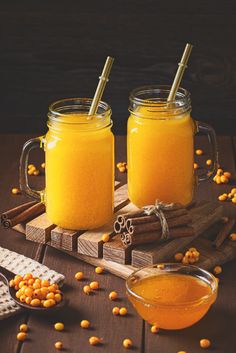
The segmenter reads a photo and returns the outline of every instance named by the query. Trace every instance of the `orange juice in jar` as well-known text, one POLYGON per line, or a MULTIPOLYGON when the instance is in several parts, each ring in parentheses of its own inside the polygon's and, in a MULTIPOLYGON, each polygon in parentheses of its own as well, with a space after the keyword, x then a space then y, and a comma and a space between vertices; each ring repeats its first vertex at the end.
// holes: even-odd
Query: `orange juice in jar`
POLYGON ((111 129, 112 124, 110 107, 105 102, 100 102, 97 113, 92 116, 88 115, 91 99, 66 99, 54 103, 49 107, 48 120, 48 132, 44 137, 33 139, 27 142, 24 146, 21 161, 21 187, 27 194, 36 198, 41 197, 46 205, 46 212, 51 222, 61 227, 69 229, 91 229, 96 228, 106 223, 111 219, 113 211, 114 196, 114 139, 111 129), (26 176, 28 153, 30 149, 39 146, 43 146, 45 151, 45 157, 46 190, 39 192, 29 188, 26 176))
POLYGON ((154 204, 157 199, 167 203, 172 202, 180 203, 184 205, 190 203, 193 197, 195 181, 193 165, 194 161, 194 136, 195 132, 200 131, 208 134, 212 143, 214 158, 214 162, 207 175, 201 175, 200 181, 210 177, 216 168, 216 137, 213 129, 206 124, 193 121, 190 115, 191 109, 191 102, 189 93, 184 89, 179 89, 173 102, 167 102, 167 98, 171 87, 165 86, 148 86, 135 89, 130 96, 130 105, 129 110, 131 115, 128 120, 127 152, 128 168, 128 191, 130 200, 136 205, 140 207, 145 205, 154 204))

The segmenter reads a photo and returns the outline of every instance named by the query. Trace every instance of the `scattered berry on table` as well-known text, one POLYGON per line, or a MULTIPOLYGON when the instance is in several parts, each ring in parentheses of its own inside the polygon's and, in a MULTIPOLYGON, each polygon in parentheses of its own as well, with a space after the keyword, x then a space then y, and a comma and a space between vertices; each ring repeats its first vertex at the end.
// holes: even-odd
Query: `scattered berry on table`
POLYGON ((115 291, 113 291, 109 293, 109 299, 112 300, 116 300, 118 296, 117 292, 115 291))
POLYGON ((105 270, 101 267, 96 267, 95 270, 96 273, 99 274, 103 273, 104 271, 105 270))
POLYGON ((88 295, 90 294, 91 290, 90 286, 89 285, 85 285, 83 288, 84 293, 88 295))
POLYGON ((127 338, 123 340, 123 347, 128 349, 132 347, 133 345, 133 343, 131 339, 127 338))
POLYGON ((99 283, 96 281, 94 281, 89 284, 91 285, 89 285, 92 290, 96 290, 99 289, 99 283))
POLYGON ((202 149, 198 149, 195 151, 196 155, 203 155, 203 150, 202 149))
POLYGON ((87 320, 82 320, 80 324, 81 327, 86 329, 90 327, 90 322, 87 320))
POLYGON ((12 191, 11 189, 12 194, 17 195, 21 194, 21 192, 19 188, 14 187, 13 189, 12 187, 12 191))
POLYGON ((109 242, 110 238, 110 235, 106 233, 104 235, 103 233, 102 240, 104 243, 109 242))
POLYGON ((55 330, 59 331, 63 331, 64 329, 64 323, 60 322, 58 322, 54 324, 54 326, 55 330))
POLYGON ((83 276, 83 272, 77 272, 75 275, 75 279, 79 281, 79 280, 83 279, 84 275, 83 276))
POLYGON ((211 344, 210 340, 205 338, 206 339, 201 339, 200 342, 200 347, 204 349, 208 348, 212 345, 211 344))
POLYGON ((153 333, 158 333, 159 329, 156 325, 152 325, 150 331, 153 333))
POLYGON ((27 332, 28 331, 28 327, 27 324, 21 324, 19 328, 20 332, 27 332))
POLYGON ((124 307, 123 307, 119 309, 119 315, 124 316, 127 314, 127 309, 124 307))
POLYGON ((213 270, 214 274, 217 275, 221 273, 222 273, 222 267, 220 266, 216 266, 213 270))
POLYGON ((24 341, 25 340, 27 336, 26 332, 19 332, 16 337, 18 341, 24 341))
POLYGON ((61 341, 57 341, 57 343, 56 341, 54 345, 57 350, 62 350, 63 346, 63 343, 61 341))
POLYGON ((93 336, 89 338, 89 341, 90 345, 97 345, 101 343, 102 339, 95 336, 93 336))
POLYGON ((112 310, 113 315, 119 315, 120 310, 119 307, 114 307, 112 310))

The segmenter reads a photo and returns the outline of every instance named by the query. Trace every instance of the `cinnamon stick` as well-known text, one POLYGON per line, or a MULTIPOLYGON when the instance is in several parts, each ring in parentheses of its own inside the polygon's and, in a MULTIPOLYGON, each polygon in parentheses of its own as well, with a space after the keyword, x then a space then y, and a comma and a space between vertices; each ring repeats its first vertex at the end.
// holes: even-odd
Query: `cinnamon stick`
POLYGON ((125 214, 121 214, 117 216, 117 222, 123 227, 125 226, 125 222, 127 218, 134 218, 139 217, 145 214, 143 209, 140 209, 140 210, 125 214))
MULTIPOLYGON (((151 231, 153 232, 140 233, 136 234, 124 233, 124 237, 121 237, 122 242, 125 247, 149 243, 161 241, 162 233, 161 231, 151 231)), ((170 231, 169 235, 169 239, 184 237, 192 236, 194 235, 194 231, 193 227, 189 226, 180 226, 182 227, 171 228, 170 231)))
MULTIPOLYGON (((132 220, 129 221, 131 222, 126 221, 127 228, 128 232, 132 234, 137 233, 147 232, 149 231, 158 230, 162 228, 160 220, 154 215, 155 219, 155 222, 144 223, 140 224, 133 224, 132 220)), ((191 223, 191 217, 186 213, 181 216, 170 218, 165 214, 168 224, 169 228, 187 224, 191 223)))
POLYGON ((37 203, 25 210, 11 219, 7 219, 3 220, 2 224, 4 227, 5 228, 9 228, 13 227, 17 224, 21 223, 26 222, 40 215, 45 212, 45 205, 42 203, 37 203))
MULTIPOLYGON (((126 219, 125 224, 128 230, 129 228, 129 227, 133 225, 142 224, 146 223, 153 222, 157 221, 158 219, 156 215, 151 215, 149 216, 145 215, 135 218, 130 218, 126 219)), ((173 211, 164 212, 165 216, 166 219, 170 219, 176 217, 184 215, 186 215, 188 212, 185 208, 181 208, 173 211)))
POLYGON ((219 248, 222 245, 225 240, 229 235, 233 228, 235 224, 235 219, 231 218, 229 218, 229 220, 224 224, 223 225, 216 237, 213 243, 213 245, 215 248, 219 248))
POLYGON ((14 207, 14 208, 4 212, 1 215, 1 224, 4 220, 9 219, 11 219, 32 206, 38 202, 36 201, 32 201, 25 203, 21 205, 14 207))

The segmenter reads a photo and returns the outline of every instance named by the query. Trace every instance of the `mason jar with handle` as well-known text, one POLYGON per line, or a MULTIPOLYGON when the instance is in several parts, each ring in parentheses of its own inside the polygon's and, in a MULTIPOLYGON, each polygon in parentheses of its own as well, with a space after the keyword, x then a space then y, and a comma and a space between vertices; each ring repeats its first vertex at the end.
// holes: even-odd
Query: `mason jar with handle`
POLYGON ((191 117, 191 102, 190 95, 186 89, 179 88, 174 101, 167 102, 170 90, 170 86, 145 86, 133 90, 130 95, 130 99, 127 140, 128 184, 128 192, 130 200, 139 207, 146 205, 154 204, 157 199, 167 203, 172 202, 179 203, 186 205, 192 201, 196 183, 208 179, 215 171, 217 167, 218 159, 216 135, 212 127, 202 122, 194 121, 191 117), (208 170, 197 177, 194 174, 194 135, 199 132, 206 134, 209 140, 210 146, 212 163, 208 170))
POLYGON ((20 186, 23 193, 45 203, 47 215, 51 222, 63 228, 79 230, 91 229, 96 228, 108 222, 112 218, 114 199, 114 139, 111 129, 112 125, 111 114, 111 109, 107 103, 100 101, 96 115, 88 115, 92 100, 85 98, 72 98, 58 101, 49 106, 48 121, 48 131, 45 136, 34 138, 26 142, 23 148, 20 163, 20 186), (45 164, 46 186, 45 190, 32 190, 29 185, 27 171, 29 152, 34 148, 43 148, 45 152, 45 164))

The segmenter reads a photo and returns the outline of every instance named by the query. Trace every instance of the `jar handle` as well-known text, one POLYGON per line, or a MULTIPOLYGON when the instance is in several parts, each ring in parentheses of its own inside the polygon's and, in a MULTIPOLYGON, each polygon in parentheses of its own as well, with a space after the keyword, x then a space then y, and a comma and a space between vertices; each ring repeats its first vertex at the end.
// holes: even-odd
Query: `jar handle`
POLYGON ((26 195, 31 197, 39 201, 44 202, 44 197, 45 191, 43 190, 34 190, 29 186, 28 179, 28 166, 29 152, 33 149, 38 148, 42 148, 43 146, 43 142, 44 136, 40 136, 40 137, 33 138, 27 141, 24 145, 21 153, 19 175, 20 175, 19 182, 21 191, 26 195))
POLYGON ((200 182, 206 180, 207 180, 216 172, 218 165, 218 154, 217 139, 215 131, 211 126, 203 122, 195 121, 196 123, 196 133, 201 133, 205 135, 207 135, 209 143, 211 147, 211 157, 212 163, 210 169, 206 172, 199 175, 198 176, 198 181, 200 182))

